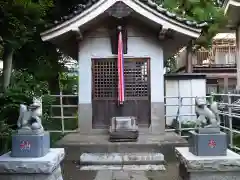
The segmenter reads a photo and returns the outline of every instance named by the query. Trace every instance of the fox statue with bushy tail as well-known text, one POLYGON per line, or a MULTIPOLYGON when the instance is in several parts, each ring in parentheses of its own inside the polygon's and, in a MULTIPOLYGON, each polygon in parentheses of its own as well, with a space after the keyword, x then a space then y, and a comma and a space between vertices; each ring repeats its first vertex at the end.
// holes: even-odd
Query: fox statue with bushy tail
POLYGON ((195 100, 195 111, 197 116, 196 127, 219 127, 220 123, 220 119, 218 111, 218 103, 214 101, 208 107, 204 99, 202 98, 196 97, 195 100))

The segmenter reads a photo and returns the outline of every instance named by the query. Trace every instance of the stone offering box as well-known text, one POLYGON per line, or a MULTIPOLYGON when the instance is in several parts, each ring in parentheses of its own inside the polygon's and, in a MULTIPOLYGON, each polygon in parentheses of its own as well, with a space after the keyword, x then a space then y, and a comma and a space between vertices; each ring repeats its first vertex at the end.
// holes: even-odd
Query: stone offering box
POLYGON ((223 132, 208 132, 208 133, 203 130, 202 132, 190 131, 189 142, 189 151, 193 154, 197 156, 226 156, 227 152, 227 137, 225 133, 223 132))
POLYGON ((189 152, 189 148, 187 147, 177 147, 176 149, 175 147, 176 156, 178 160, 179 164, 179 179, 184 180, 240 180, 240 155, 228 149, 227 152, 226 156, 197 156, 189 152))
POLYGON ((49 152, 50 148, 50 136, 49 132, 43 132, 45 133, 35 135, 33 134, 16 134, 12 136, 12 147, 11 156, 14 157, 42 157, 46 155, 49 152))
POLYGON ((111 120, 111 124, 109 132, 109 141, 112 142, 124 142, 137 141, 138 139, 139 134, 137 122, 137 118, 132 116, 128 116, 124 117, 113 117, 111 120))

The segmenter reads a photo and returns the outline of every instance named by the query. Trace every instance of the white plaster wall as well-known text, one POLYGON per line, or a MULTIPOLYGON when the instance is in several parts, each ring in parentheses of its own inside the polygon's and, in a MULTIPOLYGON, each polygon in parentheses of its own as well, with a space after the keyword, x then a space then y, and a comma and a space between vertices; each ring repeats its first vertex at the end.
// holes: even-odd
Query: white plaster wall
MULTIPOLYGON (((190 121, 194 121, 196 120, 195 111, 195 107, 193 106, 188 106, 190 105, 194 105, 195 103, 195 98, 196 96, 201 97, 205 97, 206 95, 206 80, 204 79, 189 79, 185 80, 167 80, 165 81, 166 89, 166 97, 194 97, 192 98, 183 98, 182 103, 183 107, 180 107, 180 115, 188 115, 192 114, 195 116, 181 116, 179 117, 179 121, 183 122, 190 121)), ((171 125, 174 118, 176 118, 177 113, 178 109, 178 106, 167 106, 170 105, 178 105, 178 99, 176 98, 166 98, 166 115, 169 116, 174 116, 172 117, 166 117, 166 123, 167 125, 171 125)))
POLYGON ((166 123, 167 125, 171 125, 172 124, 172 120, 176 117, 177 111, 177 106, 171 106, 173 105, 177 105, 178 103, 178 98, 174 98, 174 97, 178 97, 179 93, 179 81, 177 80, 166 80, 165 83, 165 96, 170 98, 166 98, 165 100, 165 104, 170 106, 166 106, 166 123))
MULTIPOLYGON (((144 33, 142 29, 134 26, 128 26, 128 54, 125 55, 125 57, 150 57, 151 79, 151 102, 164 102, 164 81, 163 60, 163 51, 161 47, 160 41, 157 40, 157 36, 154 34, 144 33)), ((91 58, 110 58, 114 57, 111 51, 111 46, 110 39, 108 35, 107 31, 104 27, 100 27, 93 32, 84 37, 84 40, 80 42, 79 47, 79 103, 82 104, 87 103, 91 103, 92 96, 91 93, 92 90, 91 58)))
POLYGON ((3 61, 0 60, 0 70, 4 69, 3 68, 3 61))

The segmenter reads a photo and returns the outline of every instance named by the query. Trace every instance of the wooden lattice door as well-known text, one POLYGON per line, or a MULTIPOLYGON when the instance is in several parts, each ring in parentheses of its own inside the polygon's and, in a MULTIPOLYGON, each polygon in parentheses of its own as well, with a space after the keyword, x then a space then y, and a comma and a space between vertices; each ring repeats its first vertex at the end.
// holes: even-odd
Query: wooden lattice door
POLYGON ((149 60, 142 58, 136 59, 124 59, 124 69, 125 91, 125 100, 124 105, 120 108, 117 102, 118 93, 117 88, 117 59, 92 59, 92 101, 93 109, 92 107, 93 119, 93 128, 108 128, 111 118, 115 116, 136 116, 138 120, 140 126, 148 127, 150 123, 150 91, 149 60))

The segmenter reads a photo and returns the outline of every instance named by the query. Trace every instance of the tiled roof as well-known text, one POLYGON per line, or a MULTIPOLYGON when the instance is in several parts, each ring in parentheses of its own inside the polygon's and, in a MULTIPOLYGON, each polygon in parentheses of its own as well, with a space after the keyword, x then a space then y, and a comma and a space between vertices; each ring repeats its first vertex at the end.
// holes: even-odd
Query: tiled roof
POLYGON ((158 12, 165 15, 170 18, 174 19, 180 22, 193 27, 201 28, 208 25, 207 22, 203 22, 197 23, 199 22, 189 20, 176 14, 171 12, 164 8, 163 7, 162 5, 159 5, 152 0, 138 0, 141 2, 147 5, 158 12))
POLYGON ((84 4, 79 4, 74 7, 69 11, 72 12, 68 14, 68 15, 60 17, 60 19, 56 20, 52 23, 45 26, 47 28, 51 28, 64 22, 80 14, 91 7, 93 5, 99 1, 101 0, 89 0, 88 3, 84 4))
MULTIPOLYGON (((163 7, 162 5, 159 5, 152 0, 132 0, 134 1, 138 1, 143 3, 151 8, 164 15, 179 22, 183 23, 192 27, 199 28, 201 28, 208 25, 208 23, 206 22, 198 22, 189 20, 185 18, 181 17, 176 14, 171 12, 164 8, 163 7)), ((57 25, 62 23, 74 17, 75 16, 80 14, 86 10, 99 1, 100 0, 89 0, 87 4, 81 4, 77 5, 74 7, 69 15, 61 17, 59 20, 55 20, 51 25, 46 26, 46 28, 50 28, 57 25)))

